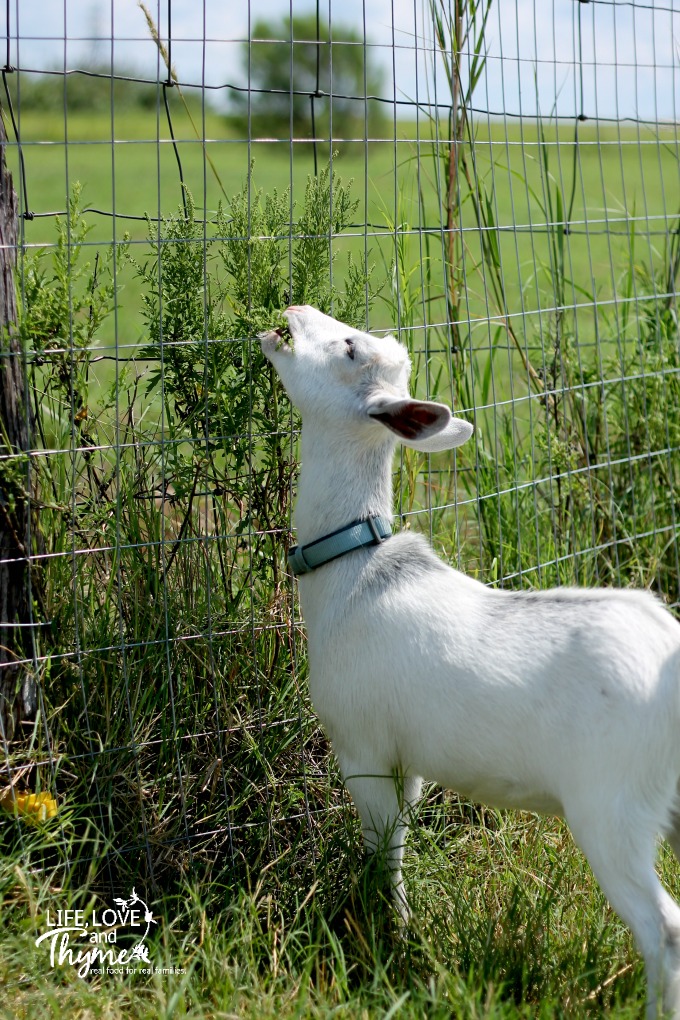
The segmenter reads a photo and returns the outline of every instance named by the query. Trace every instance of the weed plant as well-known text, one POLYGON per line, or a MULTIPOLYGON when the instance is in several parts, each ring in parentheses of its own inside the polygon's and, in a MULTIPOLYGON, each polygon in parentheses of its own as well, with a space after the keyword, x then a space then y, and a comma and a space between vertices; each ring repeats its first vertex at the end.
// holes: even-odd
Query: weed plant
POLYGON ((46 706, 29 750, 19 743, 9 749, 8 764, 36 786, 55 785, 66 818, 71 804, 84 806, 74 830, 89 822, 117 848, 101 874, 118 883, 134 872, 159 890, 189 874, 227 873, 235 886, 285 849, 303 889, 313 863, 314 815, 329 810, 328 755, 299 687, 304 668, 296 641, 297 615, 283 567, 290 521, 297 424, 256 337, 279 322, 280 310, 289 302, 311 302, 356 324, 364 319, 371 267, 349 260, 341 271, 329 237, 343 233, 356 209, 349 186, 326 170, 310 181, 296 222, 289 193, 262 196, 251 177, 209 226, 197 219, 190 193, 177 215, 149 225, 149 255, 134 260, 125 244, 89 265, 83 245, 88 230, 75 189, 67 223, 57 219, 57 245, 25 256, 22 332, 28 355, 37 436, 47 455, 40 460, 40 526, 45 542, 47 605, 51 623, 41 679, 46 706), (104 392, 90 378, 99 330, 121 295, 115 281, 124 261, 142 282, 146 344, 137 363, 116 359, 114 383, 104 392))

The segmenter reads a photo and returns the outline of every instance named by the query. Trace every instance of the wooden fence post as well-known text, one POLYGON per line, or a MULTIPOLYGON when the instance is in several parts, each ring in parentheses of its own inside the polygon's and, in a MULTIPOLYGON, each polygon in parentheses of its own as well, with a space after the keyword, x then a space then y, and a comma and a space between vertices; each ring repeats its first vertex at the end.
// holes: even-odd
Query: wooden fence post
POLYGON ((0 115, 0 736, 7 742, 18 736, 21 723, 35 718, 37 703, 37 686, 32 665, 20 662, 32 656, 32 623, 38 622, 31 611, 30 549, 26 547, 30 537, 31 489, 28 459, 31 431, 30 411, 25 399, 25 380, 20 337, 16 328, 17 312, 14 272, 17 253, 17 198, 5 158, 6 135, 3 121, 0 115))

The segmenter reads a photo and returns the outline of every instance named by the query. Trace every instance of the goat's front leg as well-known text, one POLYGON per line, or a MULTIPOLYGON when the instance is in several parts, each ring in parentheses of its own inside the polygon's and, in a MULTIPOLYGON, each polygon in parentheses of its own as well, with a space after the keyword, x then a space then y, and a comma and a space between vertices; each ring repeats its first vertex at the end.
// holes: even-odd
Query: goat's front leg
POLYGON ((365 846, 370 854, 381 855, 388 869, 393 897, 398 911, 404 921, 408 921, 409 913, 402 876, 402 863, 410 809, 419 798, 422 782, 419 777, 405 776, 398 771, 367 763, 361 765, 345 760, 340 762, 344 780, 359 814, 365 846))

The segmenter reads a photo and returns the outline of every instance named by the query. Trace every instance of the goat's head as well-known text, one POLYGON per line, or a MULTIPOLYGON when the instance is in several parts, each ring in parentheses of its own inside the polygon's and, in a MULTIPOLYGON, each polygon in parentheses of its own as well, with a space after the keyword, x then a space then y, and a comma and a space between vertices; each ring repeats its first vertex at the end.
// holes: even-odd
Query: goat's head
POLYGON ((275 330, 261 336, 263 353, 274 365, 290 398, 300 411, 304 421, 311 417, 329 426, 359 428, 366 437, 384 437, 385 426, 405 445, 429 452, 447 449, 460 445, 472 435, 472 426, 466 421, 452 417, 450 410, 443 404, 411 399, 408 388, 411 365, 406 349, 392 336, 378 338, 357 330, 330 317, 310 306, 292 306, 284 312, 288 325, 288 337, 285 330, 275 330))

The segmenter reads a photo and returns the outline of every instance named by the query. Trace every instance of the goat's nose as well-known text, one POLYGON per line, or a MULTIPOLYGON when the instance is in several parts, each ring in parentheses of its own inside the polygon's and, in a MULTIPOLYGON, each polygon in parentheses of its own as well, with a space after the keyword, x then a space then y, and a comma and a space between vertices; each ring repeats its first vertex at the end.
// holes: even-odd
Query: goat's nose
POLYGON ((297 312, 302 311, 304 310, 304 306, 303 306, 292 305, 287 307, 286 311, 294 311, 292 312, 299 311, 297 312))

